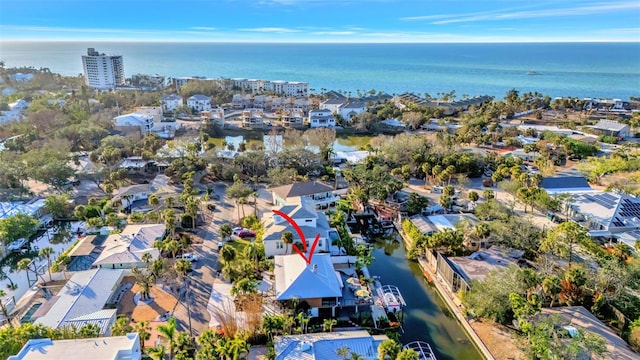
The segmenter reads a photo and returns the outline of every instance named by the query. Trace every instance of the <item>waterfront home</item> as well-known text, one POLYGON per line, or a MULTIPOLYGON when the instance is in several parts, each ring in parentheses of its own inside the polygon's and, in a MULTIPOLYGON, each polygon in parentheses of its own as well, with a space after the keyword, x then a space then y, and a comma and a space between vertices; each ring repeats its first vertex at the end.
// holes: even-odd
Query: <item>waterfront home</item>
POLYGON ((622 138, 626 138, 630 137, 630 129, 629 125, 628 125, 611 120, 601 119, 598 123, 588 127, 600 134, 610 136, 622 138))
POLYGON ((296 299, 300 302, 306 302, 311 309, 312 313, 317 314, 321 311, 331 311, 331 316, 335 316, 335 309, 339 304, 343 294, 342 290, 344 286, 340 274, 335 270, 329 254, 323 254, 315 253, 309 265, 299 254, 283 255, 274 256, 275 296, 276 301, 284 301, 296 299))
POLYGON ((419 214, 410 217, 409 219, 424 235, 431 235, 436 232, 448 229, 454 230, 456 225, 462 221, 468 221, 472 226, 478 223, 478 219, 474 216, 470 214, 445 214, 426 216, 419 214))
POLYGON ((30 316, 35 319, 34 324, 46 326, 54 329, 73 326, 79 328, 86 324, 97 324, 100 329, 100 335, 109 335, 111 325, 115 322, 117 309, 105 309, 105 304, 114 303, 112 296, 121 283, 125 272, 119 269, 92 269, 83 271, 76 272, 64 286, 55 296, 51 297, 30 316))
POLYGON ((140 202, 144 201, 144 205, 146 205, 146 201, 152 192, 150 184, 140 184, 138 185, 134 185, 118 188, 115 192, 114 190, 114 195, 111 201, 114 204, 120 203, 124 209, 132 208, 136 202, 140 202))
POLYGON ((333 114, 338 112, 339 107, 345 104, 347 100, 343 97, 332 97, 320 103, 319 108, 321 110, 328 110, 333 114))
MULTIPOLYGON (((135 113, 143 115, 152 117, 155 124, 158 124, 163 121, 163 108, 160 106, 139 106, 135 108, 135 113)), ((158 125, 153 125, 156 126, 158 125)))
POLYGON ((212 106, 211 99, 207 96, 200 94, 195 94, 187 99, 187 106, 194 111, 198 112, 203 111, 207 111, 211 110, 212 106))
POLYGON ((70 360, 82 360, 86 359, 97 360, 141 360, 142 354, 139 333, 129 333, 123 336, 93 338, 81 338, 66 340, 55 340, 44 338, 28 340, 18 354, 9 357, 8 360, 57 360, 61 359, 70 360))
MULTIPOLYGON (((447 261, 438 265, 438 271, 442 274, 450 273, 451 271, 455 272, 457 276, 463 279, 467 284, 472 280, 482 281, 490 272, 512 266, 518 266, 518 261, 524 256, 524 251, 502 247, 495 245, 485 249, 481 249, 468 256, 446 257, 447 261), (450 270, 445 269, 450 266, 450 270)), ((447 283, 451 289, 453 284, 447 283)), ((450 278, 445 275, 444 278, 450 278)))
POLYGON ((535 318, 540 319, 543 317, 558 317, 557 325, 568 332, 571 337, 575 336, 580 329, 600 336, 605 341, 607 353, 605 355, 606 359, 619 360, 630 360, 639 358, 639 354, 632 351, 627 343, 610 328, 585 308, 581 306, 568 306, 564 307, 543 308, 540 314, 535 318))
POLYGON ((139 224, 135 225, 128 225, 119 233, 111 234, 105 241, 103 250, 97 259, 93 263, 93 267, 117 269, 130 269, 138 267, 141 268, 146 267, 146 263, 142 260, 142 256, 146 253, 150 254, 153 260, 157 259, 160 255, 160 250, 156 249, 153 245, 156 240, 161 240, 165 237, 166 228, 164 224, 139 224))
POLYGON ((291 199, 299 197, 303 197, 311 199, 317 209, 324 209, 335 206, 335 202, 340 199, 335 193, 333 187, 324 183, 316 181, 308 181, 306 182, 297 182, 292 184, 276 187, 271 189, 272 195, 272 203, 277 206, 282 206, 288 202, 291 199))
POLYGON ((343 104, 338 107, 338 113, 341 117, 347 121, 350 121, 351 118, 360 114, 366 111, 366 106, 364 102, 358 101, 350 101, 344 104, 343 104))
MULTIPOLYGON (((319 233, 319 240, 316 247, 316 253, 324 252, 328 252, 330 248, 329 232, 337 232, 331 229, 326 216, 324 213, 316 211, 313 201, 309 198, 301 197, 296 197, 288 200, 285 205, 273 207, 287 215, 298 224, 307 242, 307 252, 309 251, 312 243, 319 233)), ((264 232, 263 239, 266 257, 271 257, 275 255, 281 255, 295 253, 291 244, 285 244, 282 240, 283 233, 290 232, 293 234, 293 244, 302 242, 302 240, 294 227, 282 217, 272 212, 268 212, 263 215, 264 232)))
POLYGON ((136 113, 127 114, 118 116, 113 119, 114 123, 114 129, 121 131, 125 133, 138 133, 143 136, 151 132, 154 127, 154 117, 136 113))
POLYGON ((286 128, 293 127, 301 127, 303 124, 303 112, 301 109, 291 108, 286 109, 282 110, 280 114, 281 118, 282 126, 286 128))
POLYGON ((232 108, 235 109, 243 109, 248 108, 253 106, 254 96, 251 94, 234 94, 232 98, 232 108))
POLYGON ((385 335, 370 335, 367 331, 361 330, 356 331, 330 332, 279 336, 274 337, 275 358, 278 360, 297 360, 301 359, 310 360, 333 360, 337 358, 338 350, 342 348, 348 348, 350 353, 354 353, 365 359, 378 359, 378 348, 381 343, 389 338, 385 335))
POLYGON ((335 118, 333 114, 330 110, 326 109, 317 109, 315 110, 311 110, 309 113, 308 121, 311 128, 322 127, 336 127, 336 122, 335 118))

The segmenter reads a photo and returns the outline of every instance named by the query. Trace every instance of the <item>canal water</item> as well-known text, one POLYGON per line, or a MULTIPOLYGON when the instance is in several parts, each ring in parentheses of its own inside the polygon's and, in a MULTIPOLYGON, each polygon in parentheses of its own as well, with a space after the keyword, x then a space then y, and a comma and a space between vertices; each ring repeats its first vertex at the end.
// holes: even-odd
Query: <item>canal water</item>
POLYGON ((414 341, 424 341, 430 344, 438 360, 474 360, 483 358, 471 341, 460 324, 437 293, 435 288, 426 281, 417 263, 412 262, 406 259, 406 249, 402 242, 380 240, 375 243, 373 254, 375 260, 368 268, 371 275, 380 276, 380 282, 384 285, 394 285, 398 287, 407 305, 404 311, 403 334, 401 332, 401 340, 404 344, 414 341))

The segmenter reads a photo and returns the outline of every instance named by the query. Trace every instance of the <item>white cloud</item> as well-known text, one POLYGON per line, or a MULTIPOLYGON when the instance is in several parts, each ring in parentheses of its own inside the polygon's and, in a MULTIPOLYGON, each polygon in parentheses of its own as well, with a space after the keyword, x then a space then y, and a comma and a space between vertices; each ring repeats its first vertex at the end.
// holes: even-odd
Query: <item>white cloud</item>
POLYGON ((591 5, 579 6, 568 8, 547 9, 539 10, 513 11, 510 9, 505 9, 488 12, 482 12, 462 14, 447 14, 407 17, 400 19, 407 21, 430 20, 437 20, 430 23, 440 25, 445 24, 480 21, 490 21, 509 20, 531 18, 542 18, 566 16, 579 16, 596 14, 619 11, 640 9, 640 2, 636 1, 621 2, 597 3, 591 5))
POLYGON ((211 31, 213 31, 217 29, 214 27, 203 27, 199 26, 197 27, 191 27, 188 29, 194 30, 211 31))
POLYGON ((286 28, 280 27, 259 27, 257 28, 242 28, 237 30, 242 31, 255 32, 276 33, 296 33, 301 31, 297 29, 286 28))
POLYGON ((357 33, 353 31, 316 31, 318 32, 313 32, 310 34, 317 35, 353 35, 357 33))

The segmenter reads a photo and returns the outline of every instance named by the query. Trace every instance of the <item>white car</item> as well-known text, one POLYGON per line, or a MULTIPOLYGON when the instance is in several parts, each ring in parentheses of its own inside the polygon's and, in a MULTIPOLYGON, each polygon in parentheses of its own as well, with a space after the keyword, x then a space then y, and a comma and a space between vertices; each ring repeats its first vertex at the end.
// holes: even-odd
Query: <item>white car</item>
POLYGON ((198 256, 195 254, 188 253, 186 254, 181 254, 183 255, 179 258, 183 259, 188 260, 192 262, 196 262, 198 260, 198 256))

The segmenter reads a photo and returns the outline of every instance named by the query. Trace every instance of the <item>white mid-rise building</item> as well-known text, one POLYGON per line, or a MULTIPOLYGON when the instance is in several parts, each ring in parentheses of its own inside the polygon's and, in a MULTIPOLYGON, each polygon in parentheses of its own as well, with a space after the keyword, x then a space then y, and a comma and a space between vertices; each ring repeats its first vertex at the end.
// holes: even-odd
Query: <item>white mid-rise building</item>
POLYGON ((174 112, 176 109, 180 108, 183 104, 183 98, 180 96, 176 94, 169 94, 164 96, 163 96, 161 100, 164 112, 165 111, 170 112, 174 112))
POLYGON ((250 90, 254 94, 259 94, 265 92, 273 92, 274 94, 295 97, 305 97, 308 95, 309 83, 305 82, 292 82, 279 80, 275 81, 253 79, 236 78, 231 79, 235 87, 246 90, 250 90))
POLYGON ((309 111, 309 124, 311 128, 324 127, 335 127, 336 123, 335 118, 331 111, 327 109, 317 109, 309 111))
POLYGON ((98 52, 93 48, 89 48, 86 55, 82 56, 83 67, 85 80, 86 85, 96 89, 113 89, 117 86, 125 84, 125 79, 123 61, 122 55, 107 55, 98 52))
POLYGON ((210 111, 212 108, 211 99, 207 96, 200 94, 195 94, 187 99, 187 106, 191 109, 199 112, 202 111, 210 111))

